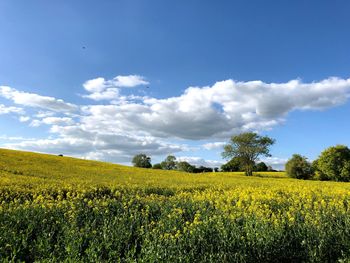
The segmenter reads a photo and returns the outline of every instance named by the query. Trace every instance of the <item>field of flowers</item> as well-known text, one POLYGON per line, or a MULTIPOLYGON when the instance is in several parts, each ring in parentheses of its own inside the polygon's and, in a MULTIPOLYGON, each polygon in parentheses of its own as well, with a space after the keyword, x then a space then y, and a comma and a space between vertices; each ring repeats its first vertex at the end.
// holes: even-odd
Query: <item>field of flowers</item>
POLYGON ((180 172, 134 168, 110 164, 62 157, 6 150, 0 150, 0 261, 53 262, 59 261, 78 262, 231 262, 347 262, 350 258, 350 183, 291 180, 282 173, 265 173, 247 177, 239 173, 223 173, 189 174, 180 172))

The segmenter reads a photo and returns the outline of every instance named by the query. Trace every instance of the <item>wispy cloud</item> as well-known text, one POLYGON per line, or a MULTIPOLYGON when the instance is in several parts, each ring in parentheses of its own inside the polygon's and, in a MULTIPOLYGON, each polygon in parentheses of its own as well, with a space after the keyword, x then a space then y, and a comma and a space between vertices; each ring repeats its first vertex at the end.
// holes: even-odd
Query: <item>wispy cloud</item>
POLYGON ((0 104, 0 115, 5 114, 9 114, 13 113, 18 114, 24 114, 24 109, 22 108, 10 106, 6 106, 2 104, 0 104))
POLYGON ((44 109, 51 110, 57 112, 75 112, 78 108, 76 105, 69 103, 64 102, 62 99, 57 99, 53 97, 43 96, 37 94, 19 91, 13 88, 6 86, 0 86, 0 96, 13 101, 14 103, 19 105, 31 107, 44 109))

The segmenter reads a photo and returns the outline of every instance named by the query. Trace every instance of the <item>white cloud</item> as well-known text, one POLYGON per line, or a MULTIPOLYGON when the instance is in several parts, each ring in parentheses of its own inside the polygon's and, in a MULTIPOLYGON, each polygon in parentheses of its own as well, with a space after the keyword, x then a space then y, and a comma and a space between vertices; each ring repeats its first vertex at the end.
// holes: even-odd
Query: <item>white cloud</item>
POLYGON ((289 160, 285 158, 273 157, 265 157, 267 158, 263 158, 259 161, 265 162, 268 166, 272 166, 275 169, 280 170, 284 170, 286 162, 289 160))
POLYGON ((206 160, 200 157, 191 157, 183 156, 177 158, 177 161, 185 161, 191 164, 196 166, 197 167, 202 166, 214 168, 215 167, 221 167, 222 163, 223 164, 225 163, 223 161, 211 160, 206 160))
POLYGON ((127 76, 117 76, 110 80, 106 80, 101 77, 93 79, 86 81, 83 85, 84 89, 91 94, 81 96, 90 99, 97 101, 104 100, 114 100, 118 98, 119 94, 119 88, 126 87, 133 87, 141 85, 145 85, 150 84, 142 76, 136 75, 131 75, 127 76))
POLYGON ((135 136, 124 134, 109 133, 104 131, 92 131, 81 125, 61 126, 53 125, 50 130, 52 134, 57 134, 59 138, 36 140, 25 140, 21 142, 7 144, 4 146, 15 149, 24 149, 33 151, 76 156, 101 160, 106 160, 114 162, 123 162, 130 161, 133 156, 141 152, 146 153, 149 155, 164 155, 182 151, 185 149, 185 146, 168 143, 149 136, 143 137, 135 136))
POLYGON ((34 115, 35 117, 39 118, 43 118, 53 116, 55 115, 55 112, 49 111, 40 111, 34 115))
POLYGON ((35 127, 37 127, 43 124, 50 125, 70 125, 74 124, 74 120, 72 118, 68 117, 46 117, 40 120, 36 119, 31 122, 30 126, 35 127))
POLYGON ((24 110, 22 108, 14 107, 11 106, 11 107, 6 106, 2 104, 0 104, 0 115, 5 114, 9 114, 13 113, 18 114, 23 114, 24 112, 24 110))
MULTIPOLYGON (((49 125, 50 132, 55 137, 39 140, 26 140, 9 146, 23 149, 55 153, 72 154, 77 156, 124 161, 133 155, 142 152, 152 155, 162 155, 184 151, 189 147, 173 143, 177 139, 202 140, 210 140, 211 142, 204 141, 202 147, 208 150, 218 149, 225 145, 223 141, 233 134, 244 131, 251 130, 258 131, 270 129, 284 122, 289 112, 297 110, 321 110, 343 104, 348 100, 350 93, 350 79, 330 78, 317 82, 303 83, 299 80, 294 80, 284 83, 266 83, 259 81, 238 82, 233 80, 219 81, 212 86, 200 87, 189 87, 184 93, 179 96, 162 99, 134 96, 121 96, 121 87, 129 87, 148 84, 143 77, 133 75, 129 76, 118 76, 111 80, 100 78, 90 80, 84 83, 84 89, 90 93, 84 96, 97 101, 106 99, 110 102, 102 105, 74 105, 52 97, 48 97, 19 91, 10 87, 0 86, 0 96, 7 98, 20 105, 42 109, 31 116, 31 125, 36 126, 43 124, 49 125), (57 112, 63 113, 67 117, 56 117, 57 112), (81 115, 74 115, 74 121, 71 113, 75 111, 81 115)), ((191 162, 199 165, 212 166, 218 166, 222 162, 204 160, 198 157, 191 157, 191 162)), ((23 109, 14 107, 11 112, 22 112, 23 109)), ((5 111, 5 106, 0 106, 0 113, 5 111)))
POLYGON ((225 142, 211 142, 209 143, 203 144, 202 147, 207 150, 220 149, 222 149, 224 145, 228 144, 225 142))
POLYGON ((350 93, 350 79, 330 78, 319 82, 305 83, 295 80, 284 83, 265 83, 260 81, 238 82, 231 80, 218 82, 210 87, 189 87, 181 96, 164 99, 144 98, 142 102, 127 101, 120 105, 96 105, 84 107, 85 117, 81 120, 84 125, 89 126, 93 129, 106 129, 112 131, 124 131, 143 132, 157 137, 191 139, 196 140, 201 139, 226 138, 235 133, 250 130, 258 131, 271 129, 275 126, 284 122, 287 114, 295 110, 320 110, 346 103, 350 93))
POLYGON ((30 117, 28 116, 20 116, 19 119, 20 122, 26 122, 30 120, 30 117))
POLYGON ((69 103, 67 103, 62 100, 51 97, 38 95, 38 94, 23 92, 7 86, 0 86, 0 96, 10 100, 19 105, 34 107, 50 110, 57 112, 73 112, 78 109, 76 105, 69 103))
POLYGON ((137 75, 129 75, 127 76, 118 76, 113 79, 113 81, 115 84, 115 86, 122 87, 133 87, 141 85, 147 85, 150 83, 146 81, 144 77, 137 75))
POLYGON ((118 98, 119 96, 119 90, 116 88, 107 88, 106 90, 99 92, 94 92, 90 94, 86 95, 83 95, 82 97, 91 99, 96 101, 105 100, 113 100, 118 98))

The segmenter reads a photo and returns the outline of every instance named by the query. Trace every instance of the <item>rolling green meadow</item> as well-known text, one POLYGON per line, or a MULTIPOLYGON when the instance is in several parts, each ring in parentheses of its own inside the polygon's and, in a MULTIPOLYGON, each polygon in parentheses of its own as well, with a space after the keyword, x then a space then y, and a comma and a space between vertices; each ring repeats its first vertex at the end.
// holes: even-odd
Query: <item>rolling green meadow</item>
POLYGON ((350 183, 345 183, 290 179, 281 172, 256 173, 251 178, 239 173, 211 173, 193 174, 181 172, 136 168, 94 161, 0 149, 0 262, 187 262, 348 262, 350 258, 350 183))

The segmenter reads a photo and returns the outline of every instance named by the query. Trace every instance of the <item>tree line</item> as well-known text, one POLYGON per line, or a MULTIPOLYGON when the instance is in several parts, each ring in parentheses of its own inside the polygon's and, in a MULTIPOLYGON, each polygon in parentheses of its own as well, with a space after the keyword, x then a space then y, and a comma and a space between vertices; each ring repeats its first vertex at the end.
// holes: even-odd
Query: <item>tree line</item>
MULTIPOLYGON (((338 145, 330 147, 323 151, 315 161, 309 162, 306 157, 299 154, 294 154, 288 161, 285 166, 286 174, 290 177, 300 179, 305 179, 328 180, 350 182, 350 149, 344 145, 338 145)), ((240 171, 244 171, 246 176, 252 176, 254 171, 275 171, 263 162, 257 162, 261 156, 270 157, 270 148, 276 141, 268 136, 261 136, 253 132, 246 132, 231 137, 228 143, 223 147, 222 157, 228 160, 226 164, 222 165, 220 171, 229 172, 240 171)), ((176 170, 194 173, 219 171, 219 168, 213 168, 201 166, 199 167, 194 166, 185 161, 177 162, 176 157, 172 155, 167 156, 165 160, 160 163, 152 165, 151 158, 144 154, 139 154, 133 157, 132 163, 137 167, 170 170, 176 170)))
POLYGON ((214 168, 202 166, 197 167, 185 161, 177 161, 176 157, 172 155, 168 155, 161 163, 157 163, 152 165, 151 161, 151 157, 150 157, 145 154, 138 154, 133 157, 132 162, 134 166, 134 167, 147 168, 157 169, 168 170, 175 170, 187 172, 192 173, 215 172, 219 172, 219 168, 214 168))

